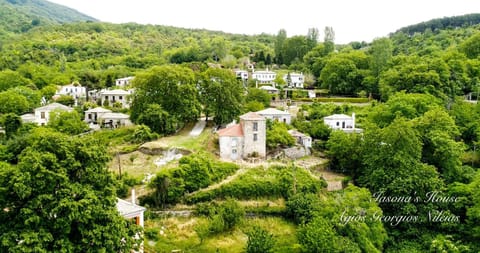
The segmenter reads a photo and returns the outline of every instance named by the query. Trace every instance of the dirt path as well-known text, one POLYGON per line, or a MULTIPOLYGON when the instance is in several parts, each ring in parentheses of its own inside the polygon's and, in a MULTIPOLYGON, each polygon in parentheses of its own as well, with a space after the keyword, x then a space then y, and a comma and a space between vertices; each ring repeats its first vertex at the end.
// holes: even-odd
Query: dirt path
POLYGON ((238 177, 242 175, 248 171, 248 169, 244 167, 242 167, 236 171, 233 175, 229 176, 223 180, 219 182, 208 186, 208 187, 200 189, 196 191, 189 193, 188 196, 191 196, 197 193, 207 191, 213 190, 218 188, 225 184, 227 184, 229 183, 238 177))

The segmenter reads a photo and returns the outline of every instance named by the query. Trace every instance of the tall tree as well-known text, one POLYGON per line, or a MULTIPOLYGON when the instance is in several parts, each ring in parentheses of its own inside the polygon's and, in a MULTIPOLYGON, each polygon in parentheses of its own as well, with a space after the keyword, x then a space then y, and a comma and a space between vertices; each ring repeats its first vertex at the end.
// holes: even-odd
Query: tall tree
POLYGON ((142 112, 146 110, 149 104, 159 104, 171 117, 175 117, 180 123, 194 121, 198 118, 201 110, 201 105, 198 99, 198 90, 196 86, 196 82, 193 71, 188 68, 176 65, 165 65, 152 68, 144 72, 137 75, 133 82, 136 89, 133 100, 131 111, 131 116, 134 121, 138 120, 142 112))
POLYGON ((107 169, 106 164, 110 159, 104 146, 91 137, 72 137, 44 128, 37 128, 26 139, 28 145, 20 154, 18 164, 14 167, 0 162, 0 205, 3 209, 0 213, 0 251, 5 252, 128 252, 140 243, 134 237, 138 230, 136 226, 126 221, 116 209, 115 180, 107 169))
POLYGON ((324 40, 325 48, 328 53, 335 51, 335 33, 333 29, 333 27, 326 26, 324 30, 324 40))
POLYGON ((244 99, 244 92, 242 84, 238 81, 233 73, 229 70, 211 68, 203 73, 203 77, 200 83, 200 92, 205 114, 208 121, 208 116, 212 114, 214 115, 214 122, 217 124, 221 124, 230 122, 241 113, 244 99))
POLYGON ((287 39, 287 34, 286 30, 282 29, 280 29, 275 39, 274 47, 275 55, 275 63, 279 64, 283 64, 283 54, 284 44, 287 39))
POLYGON ((380 38, 373 41, 369 51, 372 60, 371 63, 371 68, 374 76, 378 78, 381 72, 388 67, 388 63, 392 56, 393 50, 393 45, 390 39, 386 38, 380 38))

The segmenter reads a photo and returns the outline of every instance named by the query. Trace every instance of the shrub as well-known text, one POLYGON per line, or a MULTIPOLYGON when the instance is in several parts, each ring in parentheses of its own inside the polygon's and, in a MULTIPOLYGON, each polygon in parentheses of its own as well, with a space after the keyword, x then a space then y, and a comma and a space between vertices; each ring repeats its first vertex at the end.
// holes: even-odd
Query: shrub
POLYGON ((272 252, 273 248, 275 244, 275 241, 272 234, 258 226, 255 226, 251 231, 247 232, 248 239, 247 241, 246 252, 249 253, 267 253, 272 252))

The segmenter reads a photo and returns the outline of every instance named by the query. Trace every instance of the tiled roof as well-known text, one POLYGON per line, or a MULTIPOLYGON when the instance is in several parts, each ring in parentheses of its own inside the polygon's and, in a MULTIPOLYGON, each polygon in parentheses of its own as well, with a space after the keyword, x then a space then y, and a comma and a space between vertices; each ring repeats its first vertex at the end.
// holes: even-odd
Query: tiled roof
POLYGON ((241 115, 240 118, 246 120, 265 120, 265 118, 264 117, 260 115, 255 112, 248 112, 248 113, 241 115))
POLYGON ((97 108, 93 108, 85 111, 87 113, 97 112, 98 113, 105 113, 112 112, 111 110, 100 107, 95 107, 97 108))
POLYGON ((134 217, 140 213, 145 211, 147 209, 146 208, 121 199, 117 198, 117 202, 116 206, 118 211, 123 217, 130 218, 134 217))
POLYGON ((108 112, 99 116, 99 118, 106 119, 129 119, 129 115, 121 113, 116 113, 108 112))
POLYGON ((344 114, 334 114, 329 116, 328 116, 323 119, 352 119, 352 117, 344 114))
POLYGON ((221 138, 221 136, 240 137, 244 137, 243 130, 240 124, 236 124, 229 127, 222 129, 218 131, 218 134, 221 138))
POLYGON ((66 106, 62 104, 58 103, 54 102, 56 103, 53 103, 46 105, 42 107, 36 108, 35 111, 39 110, 42 111, 49 111, 57 109, 70 111, 74 109, 73 108, 66 106))
POLYGON ((260 115, 290 115, 290 113, 273 108, 268 108, 257 112, 256 113, 260 115))

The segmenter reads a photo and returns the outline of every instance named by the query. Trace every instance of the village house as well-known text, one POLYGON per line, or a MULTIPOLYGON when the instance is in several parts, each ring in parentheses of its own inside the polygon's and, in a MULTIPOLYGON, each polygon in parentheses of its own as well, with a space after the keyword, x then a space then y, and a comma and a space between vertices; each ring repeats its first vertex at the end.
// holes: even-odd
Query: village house
POLYGON ((112 106, 112 107, 117 103, 121 104, 121 108, 129 108, 130 104, 129 103, 128 97, 131 93, 125 90, 117 89, 113 90, 104 90, 99 93, 99 97, 101 100, 101 104, 104 106, 112 106))
POLYGON ((296 139, 297 143, 308 149, 312 147, 312 137, 311 137, 300 132, 296 130, 292 129, 293 130, 288 130, 288 133, 293 137, 296 139))
POLYGON ((243 81, 247 81, 249 76, 248 71, 242 70, 235 70, 235 74, 237 78, 238 79, 239 79, 243 81))
POLYGON ((276 73, 272 71, 269 71, 268 68, 264 71, 256 71, 252 72, 252 79, 256 80, 256 84, 258 88, 258 84, 274 84, 274 80, 276 79, 276 73))
POLYGON ((100 107, 96 107, 85 111, 85 117, 84 121, 88 123, 89 124, 97 124, 101 123, 99 121, 102 115, 106 114, 104 113, 109 113, 113 112, 111 110, 100 107))
POLYGON ((357 132, 361 132, 364 130, 356 128, 355 127, 355 113, 352 113, 352 117, 344 114, 336 114, 325 117, 324 118, 324 123, 332 129, 337 130, 341 130, 347 133, 357 132))
POLYGON ((116 128, 133 125, 133 124, 130 120, 129 115, 121 113, 107 112, 98 115, 98 121, 103 127, 110 128, 116 128))
POLYGON ((257 112, 257 114, 258 114, 264 117, 273 121, 276 121, 288 124, 292 123, 291 122, 291 115, 289 112, 283 111, 273 108, 268 108, 257 112))
POLYGON ((245 159, 251 157, 257 157, 264 158, 266 155, 266 119, 262 116, 254 112, 250 112, 240 116, 240 124, 234 124, 218 131, 220 150, 220 158, 227 160, 236 160, 245 159))
POLYGON ((289 88, 304 88, 304 82, 305 78, 303 74, 304 73, 289 73, 285 75, 284 74, 283 79, 289 88))
POLYGON ((133 76, 129 76, 129 77, 120 78, 115 80, 115 85, 119 87, 123 87, 128 86, 132 83, 131 82, 134 78, 133 76))
POLYGON ((279 94, 279 90, 277 88, 270 86, 262 86, 259 88, 268 92, 266 93, 268 93, 272 95, 277 95, 279 94))
POLYGON ((79 84, 69 84, 67 85, 61 86, 59 90, 57 91, 56 95, 67 95, 71 96, 75 99, 83 98, 86 97, 87 91, 86 92, 86 87, 84 87, 79 84))
POLYGON ((64 105, 59 103, 52 103, 47 105, 40 107, 34 109, 34 113, 25 114, 20 116, 23 122, 26 123, 35 123, 39 125, 47 125, 51 115, 52 111, 66 111, 70 112, 73 111, 73 108, 64 105))
MULTIPOLYGON (((117 199, 116 208, 120 215, 126 219, 133 219, 135 222, 135 224, 143 228, 144 226, 144 213, 146 210, 146 208, 138 205, 137 206, 136 201, 135 190, 132 190, 131 202, 118 198, 117 199)), ((144 251, 143 242, 142 242, 138 251, 131 251, 134 252, 139 253, 143 253, 144 251)), ((138 234, 137 233, 136 238, 140 238, 142 235, 138 234)))

